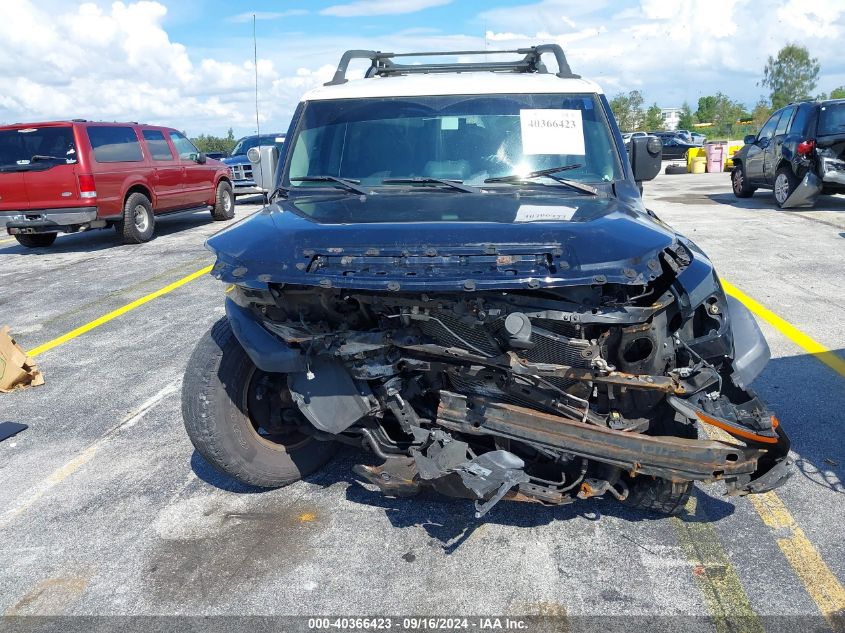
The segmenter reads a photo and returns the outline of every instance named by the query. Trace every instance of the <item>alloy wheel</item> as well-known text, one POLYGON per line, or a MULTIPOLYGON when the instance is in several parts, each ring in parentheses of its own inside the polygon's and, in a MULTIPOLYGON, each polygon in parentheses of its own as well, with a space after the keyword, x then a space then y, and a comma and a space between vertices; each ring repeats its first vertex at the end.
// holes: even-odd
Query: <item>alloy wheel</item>
POLYGON ((789 182, 785 174, 781 173, 776 178, 774 189, 774 193, 777 201, 781 204, 785 202, 789 194, 789 182))
POLYGON ((149 226, 149 214, 147 209, 142 205, 137 205, 134 209, 134 222, 137 229, 140 233, 145 233, 149 226))
POLYGON ((734 191, 737 192, 741 192, 743 188, 744 180, 742 172, 740 169, 734 171, 733 179, 734 191))

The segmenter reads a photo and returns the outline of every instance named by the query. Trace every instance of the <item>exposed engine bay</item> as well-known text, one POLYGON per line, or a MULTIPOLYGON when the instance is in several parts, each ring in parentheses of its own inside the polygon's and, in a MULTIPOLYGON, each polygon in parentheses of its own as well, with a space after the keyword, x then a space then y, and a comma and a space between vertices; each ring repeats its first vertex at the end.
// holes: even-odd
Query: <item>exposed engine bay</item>
POLYGON ((277 396, 277 411, 265 417, 264 432, 271 435, 290 423, 314 438, 364 446, 384 463, 356 466, 356 473, 389 495, 410 495, 427 485, 447 495, 474 499, 478 517, 504 498, 555 505, 607 494, 625 501, 642 481, 667 480, 690 489, 693 481, 724 481, 728 495, 768 491, 790 475, 785 463, 789 445, 774 416, 746 384, 752 379, 735 358, 731 331, 745 326, 729 319, 729 302, 719 288, 690 305, 690 299, 673 279, 686 261, 676 262, 653 282, 644 285, 598 284, 536 290, 413 293, 368 291, 273 283, 265 290, 236 287, 227 300, 227 315, 241 343, 265 375, 266 388, 277 396), (729 442, 698 438, 698 423, 721 428, 737 440, 729 442))

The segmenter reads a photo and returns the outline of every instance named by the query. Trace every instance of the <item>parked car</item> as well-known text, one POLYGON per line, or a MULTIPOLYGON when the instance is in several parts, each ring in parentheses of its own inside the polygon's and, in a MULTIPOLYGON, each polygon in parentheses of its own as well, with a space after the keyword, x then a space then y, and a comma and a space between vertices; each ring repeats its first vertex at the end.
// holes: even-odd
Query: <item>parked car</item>
POLYGON ((640 131, 636 132, 632 132, 622 133, 623 141, 625 145, 626 149, 629 148, 631 139, 639 137, 648 137, 647 133, 640 131))
POLYGON ((197 451, 214 467, 243 482, 268 488, 289 484, 327 463, 339 442, 367 448, 380 464, 355 466, 356 474, 389 495, 411 495, 423 487, 474 500, 478 517, 504 498, 555 505, 606 494, 642 509, 674 513, 681 511, 696 480, 724 482, 730 495, 763 492, 781 484, 789 474, 788 439, 771 411, 749 387, 769 359, 768 347, 751 313, 723 290, 711 263, 697 246, 646 211, 637 185, 660 172, 660 145, 652 138, 633 138, 629 161, 607 99, 596 84, 573 75, 559 45, 523 49, 515 60, 464 64, 398 63, 408 58, 370 51, 347 51, 332 81, 306 94, 298 108, 270 207, 206 242, 216 256, 215 276, 234 287, 225 297, 226 314, 197 345, 187 367, 182 390, 185 427, 197 451), (697 423, 720 427, 742 443, 697 440, 697 423), (372 61, 365 79, 348 81, 344 70, 359 57, 372 61), (547 72, 541 56, 555 55, 558 73, 547 72))
POLYGON ((657 135, 661 140, 663 147, 663 160, 676 160, 685 158, 687 150, 694 148, 699 148, 700 146, 685 141, 679 137, 672 135, 657 135))
POLYGON ((741 199, 749 197, 759 188, 773 189, 776 203, 781 208, 814 205, 818 195, 845 193, 845 100, 827 100, 791 104, 775 112, 763 126, 758 134, 745 136, 745 145, 735 154, 732 181, 734 194, 741 199))
POLYGON ((234 200, 228 172, 224 164, 207 160, 182 133, 169 128, 131 123, 102 123, 74 120, 0 126, 0 224, 25 247, 43 247, 51 245, 58 234, 114 226, 125 244, 145 242, 153 236, 156 218, 164 213, 209 208, 215 221, 234 218, 234 200))
POLYGON ((691 142, 698 146, 702 146, 707 142, 707 137, 699 133, 692 132, 691 135, 691 142))
POLYGON ((648 135, 657 137, 661 139, 676 138, 680 140, 686 140, 680 135, 675 131, 652 131, 647 133, 648 135))
POLYGON ((235 195, 270 193, 258 185, 253 173, 254 167, 247 154, 251 148, 267 145, 275 145, 281 154, 284 148, 285 134, 281 133, 267 134, 248 136, 240 139, 233 149, 230 157, 222 160, 229 168, 233 182, 235 195))
POLYGON ((673 130, 673 134, 678 137, 689 143, 694 143, 693 138, 691 133, 689 130, 681 129, 673 130))
POLYGON ((207 152, 205 154, 207 158, 217 160, 221 160, 230 156, 227 152, 217 151, 207 152))

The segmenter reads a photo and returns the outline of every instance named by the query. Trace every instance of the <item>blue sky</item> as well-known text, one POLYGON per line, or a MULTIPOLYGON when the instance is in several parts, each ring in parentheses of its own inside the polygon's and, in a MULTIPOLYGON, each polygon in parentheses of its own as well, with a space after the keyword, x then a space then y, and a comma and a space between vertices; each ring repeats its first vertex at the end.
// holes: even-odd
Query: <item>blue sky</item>
POLYGON ((193 135, 203 132, 222 133, 231 126, 238 135, 254 131, 254 68, 252 60, 252 12, 257 14, 262 129, 286 130, 291 112, 304 91, 327 80, 344 49, 369 48, 394 51, 514 48, 542 42, 559 42, 565 49, 573 70, 600 83, 609 95, 638 88, 648 102, 669 108, 719 90, 751 107, 765 91, 757 85, 767 57, 791 40, 806 45, 823 66, 817 91, 828 91, 845 83, 845 61, 840 52, 845 33, 845 2, 839 0, 555 0, 264 0, 235 2, 218 0, 144 0, 140 1, 4 0, 0 29, 0 58, 16 61, 0 65, 0 122, 78 117, 108 120, 139 120, 176 126, 193 135))
MULTIPOLYGON (((188 0, 171 6, 168 21, 172 25, 174 38, 191 45, 202 46, 207 40, 201 30, 196 28, 196 14, 201 13, 207 16, 202 21, 214 33, 252 38, 252 13, 256 14, 260 35, 269 38, 279 38, 291 33, 339 35, 348 35, 350 28, 366 29, 365 35, 381 35, 414 28, 477 34, 480 38, 484 32, 483 21, 477 16, 486 8, 502 6, 515 6, 516 2, 486 2, 475 0, 461 0, 407 3, 409 9, 402 11, 403 3, 390 1, 383 4, 399 12, 391 14, 374 13, 359 9, 360 15, 332 15, 324 12, 332 7, 357 5, 356 2, 305 0, 298 2, 279 0, 263 0, 252 2, 237 2, 188 0), (211 15, 218 16, 224 20, 208 19, 211 15), (413 12, 414 7, 422 7, 413 12)), ((370 11, 380 10, 375 2, 360 3, 377 6, 370 11)))

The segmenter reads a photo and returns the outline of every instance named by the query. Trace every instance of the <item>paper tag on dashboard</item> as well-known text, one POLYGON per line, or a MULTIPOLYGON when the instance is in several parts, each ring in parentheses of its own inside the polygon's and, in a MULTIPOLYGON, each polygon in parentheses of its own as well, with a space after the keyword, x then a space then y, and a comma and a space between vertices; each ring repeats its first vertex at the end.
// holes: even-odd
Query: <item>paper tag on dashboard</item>
POLYGON ((570 221, 577 210, 577 208, 556 205, 554 206, 532 205, 521 205, 517 210, 514 222, 570 221))
POLYGON ((552 109, 532 109, 528 110, 520 110, 520 116, 523 154, 530 155, 546 154, 551 155, 585 155, 585 149, 582 114, 580 110, 552 109))

